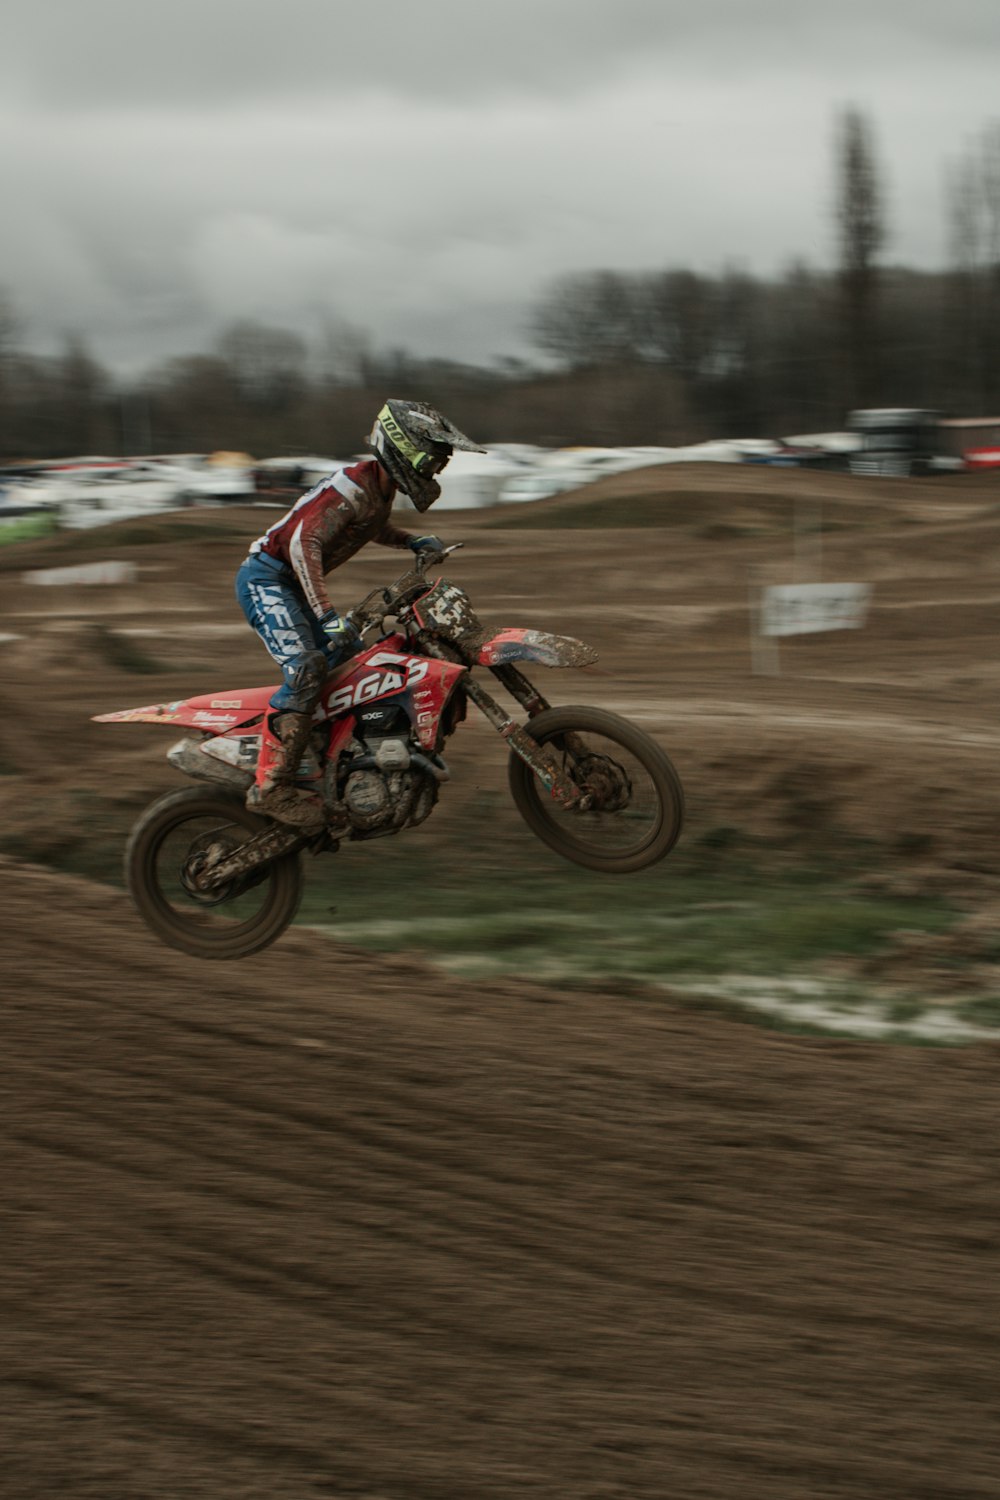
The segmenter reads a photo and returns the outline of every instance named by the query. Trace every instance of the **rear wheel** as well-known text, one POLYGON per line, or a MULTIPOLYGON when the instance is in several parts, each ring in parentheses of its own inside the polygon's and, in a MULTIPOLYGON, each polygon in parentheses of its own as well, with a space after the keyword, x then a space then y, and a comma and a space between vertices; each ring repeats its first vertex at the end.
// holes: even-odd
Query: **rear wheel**
POLYGON ((303 884, 299 853, 286 854, 263 867, 208 893, 199 890, 194 880, 201 866, 228 853, 273 824, 248 810, 238 795, 210 788, 192 787, 171 792, 151 805, 135 824, 126 847, 125 874, 132 900, 149 927, 165 944, 202 959, 244 958, 275 941, 291 923, 299 904, 303 884))
POLYGON ((619 716, 583 705, 549 708, 528 721, 524 728, 539 744, 548 748, 552 763, 578 785, 589 804, 584 810, 567 809, 554 800, 524 761, 512 753, 509 765, 509 784, 516 807, 534 833, 561 856, 585 867, 607 873, 626 873, 644 869, 662 859, 675 845, 683 824, 684 798, 680 780, 667 754, 649 735, 619 716))

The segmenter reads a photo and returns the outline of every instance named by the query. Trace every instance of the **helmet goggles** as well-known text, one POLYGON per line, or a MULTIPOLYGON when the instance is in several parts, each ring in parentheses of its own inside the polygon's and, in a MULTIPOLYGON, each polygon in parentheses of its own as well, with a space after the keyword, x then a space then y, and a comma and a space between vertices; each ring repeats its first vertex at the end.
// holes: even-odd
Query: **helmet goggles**
POLYGON ((414 471, 422 478, 430 478, 443 469, 451 455, 451 446, 444 444, 434 444, 430 449, 421 449, 404 431, 393 415, 388 403, 380 411, 377 419, 395 448, 414 471))
POLYGON ((410 499, 418 510, 425 511, 442 492, 434 476, 441 473, 456 449, 485 452, 434 408, 425 403, 390 400, 380 410, 369 438, 369 446, 395 483, 410 499))

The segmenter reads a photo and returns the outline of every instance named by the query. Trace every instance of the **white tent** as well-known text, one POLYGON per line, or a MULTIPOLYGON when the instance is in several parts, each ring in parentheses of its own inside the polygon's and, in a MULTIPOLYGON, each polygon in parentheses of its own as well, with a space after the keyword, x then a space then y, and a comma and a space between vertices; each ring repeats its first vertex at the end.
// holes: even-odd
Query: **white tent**
POLYGON ((501 489, 511 476, 524 471, 525 465, 503 452, 488 452, 486 455, 456 450, 439 478, 442 494, 435 504, 435 509, 466 509, 487 507, 498 503, 501 489))

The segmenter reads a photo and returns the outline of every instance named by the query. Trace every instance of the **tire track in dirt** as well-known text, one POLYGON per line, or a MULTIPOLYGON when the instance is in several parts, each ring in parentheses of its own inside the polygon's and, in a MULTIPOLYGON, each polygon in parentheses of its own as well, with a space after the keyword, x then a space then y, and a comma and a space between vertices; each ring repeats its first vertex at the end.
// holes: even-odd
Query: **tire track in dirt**
MULTIPOLYGON (((752 1313, 760 1307, 760 1299, 717 1289, 710 1294, 680 1277, 641 1275, 575 1254, 555 1253, 551 1246, 573 1226, 570 1217, 526 1220, 515 1201, 459 1192, 447 1182, 432 1185, 441 1198, 463 1200, 468 1214, 476 1215, 482 1208, 499 1209, 508 1216, 484 1222, 435 1209, 435 1230, 449 1232, 447 1244, 420 1230, 421 1206, 408 1209, 391 1189, 399 1174, 388 1164, 375 1174, 387 1179, 382 1192, 371 1188, 372 1163, 367 1158, 349 1163, 363 1172, 360 1183, 352 1184, 353 1202, 378 1211, 392 1210, 395 1219, 391 1229, 381 1220, 379 1233, 413 1249, 496 1268, 498 1260, 528 1257, 538 1262, 544 1275, 572 1281, 597 1280, 657 1295, 670 1290, 701 1303, 752 1313), (496 1243, 499 1231, 505 1235, 502 1247, 496 1243)), ((96 1096, 87 1091, 88 1107, 80 1107, 85 1091, 77 1085, 73 1102, 76 1115, 86 1120, 97 1140, 105 1131, 117 1145, 118 1157, 21 1131, 8 1132, 8 1139, 46 1151, 60 1152, 98 1166, 156 1181, 166 1180, 161 1167, 149 1167, 121 1159, 122 1146, 132 1140, 160 1148, 160 1162, 170 1154, 224 1169, 227 1179, 213 1178, 210 1192, 243 1207, 268 1212, 280 1206, 280 1201, 241 1191, 233 1185, 233 1175, 251 1175, 238 1156, 194 1147, 130 1123, 126 1130, 92 1106, 96 1096)), ((721 1237, 739 1232, 753 1217, 748 1211, 699 1201, 696 1206, 701 1222, 712 1219, 712 1233, 721 1237)), ((830 1226, 806 1237, 798 1230, 793 1253, 796 1258, 813 1248, 847 1254, 857 1238, 830 1226)), ((251 1174, 286 1190, 315 1188, 316 1179, 301 1171, 272 1172, 257 1158, 251 1174)), ((953 1319, 948 1323, 953 1337, 971 1345, 992 1347, 993 1337, 976 1318, 960 1324, 953 1319)), ((884 1329, 920 1335, 930 1326, 908 1317, 882 1315, 877 1321, 884 1329)), ((338 1227, 370 1233, 373 1220, 338 1208, 338 1227)), ((870 1314, 855 1318, 841 1316, 840 1321, 874 1324, 870 1314)), ((261 1262, 256 1269, 279 1274, 281 1267, 261 1262)), ((45 1078, 41 1075, 38 1097, 44 1097, 45 1078)))
POLYGON ((993 1331, 1000 1308, 995 1152, 995 1048, 947 1053, 792 1040, 630 996, 570 994, 511 981, 467 987, 404 959, 385 962, 299 933, 252 965, 207 971, 147 942, 120 894, 6 864, 0 874, 9 931, 4 973, 5 1094, 0 1109, 6 1185, 0 1295, 6 1331, 2 1446, 16 1500, 177 1500, 302 1500, 321 1495, 403 1500, 662 1500, 662 1496, 945 1500, 989 1495, 1000 1457, 993 1331))
MULTIPOLYGON (((365 1153, 366 1199, 372 1200, 370 1181, 372 1177, 385 1179, 390 1193, 398 1167, 398 1155, 406 1155, 416 1176, 426 1178, 431 1189, 439 1185, 454 1200, 464 1202, 467 1211, 477 1213, 484 1209, 494 1214, 489 1231, 483 1231, 487 1238, 493 1234, 497 1215, 508 1214, 515 1200, 486 1193, 474 1178, 472 1189, 464 1182, 459 1186, 459 1170, 453 1163, 443 1162, 444 1181, 439 1184, 432 1156, 421 1161, 419 1151, 414 1155, 412 1144, 414 1123, 406 1121, 406 1135, 397 1130, 388 1133, 368 1130, 360 1132, 342 1114, 337 1126, 338 1145, 341 1149, 348 1141, 354 1154, 365 1153)), ((226 1107, 237 1106, 253 1115, 262 1111, 271 1118, 280 1118, 297 1128, 327 1130, 332 1122, 324 1113, 306 1112, 286 1106, 264 1108, 259 1098, 229 1094, 226 1107)), ((541 1234, 561 1232, 566 1225, 551 1216, 540 1219, 536 1209, 531 1225, 541 1234)), ((524 1235, 525 1220, 522 1207, 519 1211, 519 1247, 530 1250, 530 1244, 524 1235)), ((466 1129, 470 1116, 451 1114, 447 1124, 466 1129)), ((451 1215, 442 1219, 452 1231, 462 1232, 466 1226, 451 1215)), ((412 1122, 428 1111, 427 1102, 417 1099, 412 1122)), ((178 1097, 191 1089, 175 1081, 171 1084, 178 1097)), ((203 1091, 201 1097, 206 1104, 212 1105, 213 1095, 203 1091)), ((400 1095, 394 1094, 391 1101, 394 1108, 400 1105, 400 1095)), ((798 1143, 794 1140, 784 1142, 794 1148, 798 1143)), ((648 1128, 652 1130, 654 1121, 648 1120, 648 1128)), ((707 1210, 703 1199, 700 1211, 707 1210)), ((436 1100, 432 1110, 440 1107, 436 1100)), ((430 1144, 421 1142, 421 1149, 430 1144)))

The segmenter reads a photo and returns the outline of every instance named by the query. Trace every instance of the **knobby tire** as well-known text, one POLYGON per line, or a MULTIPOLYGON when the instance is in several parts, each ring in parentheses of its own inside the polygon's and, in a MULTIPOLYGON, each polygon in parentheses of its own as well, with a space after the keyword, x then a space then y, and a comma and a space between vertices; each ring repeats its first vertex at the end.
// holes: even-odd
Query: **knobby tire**
POLYGON ((566 733, 595 734, 629 752, 640 763, 655 789, 658 808, 655 824, 639 845, 620 853, 600 847, 599 834, 590 830, 584 813, 577 824, 571 815, 564 815, 569 825, 556 821, 553 802, 544 786, 521 758, 511 753, 508 771, 511 794, 521 816, 538 838, 561 856, 585 868, 615 875, 643 870, 663 859, 673 848, 681 832, 684 813, 684 795, 680 780, 667 754, 655 740, 627 720, 609 712, 587 706, 563 706, 544 710, 526 723, 525 729, 540 745, 551 744, 558 749, 566 733))
POLYGON ((247 809, 239 795, 222 789, 191 787, 168 793, 146 809, 133 828, 125 852, 126 883, 137 910, 154 934, 164 943, 197 958, 218 960, 243 958, 272 944, 292 922, 302 896, 303 876, 298 852, 283 855, 266 867, 260 885, 267 885, 260 911, 247 921, 199 925, 197 918, 202 916, 194 902, 185 916, 178 913, 161 887, 156 858, 166 838, 183 824, 201 818, 237 825, 247 838, 271 826, 270 822, 247 809))

